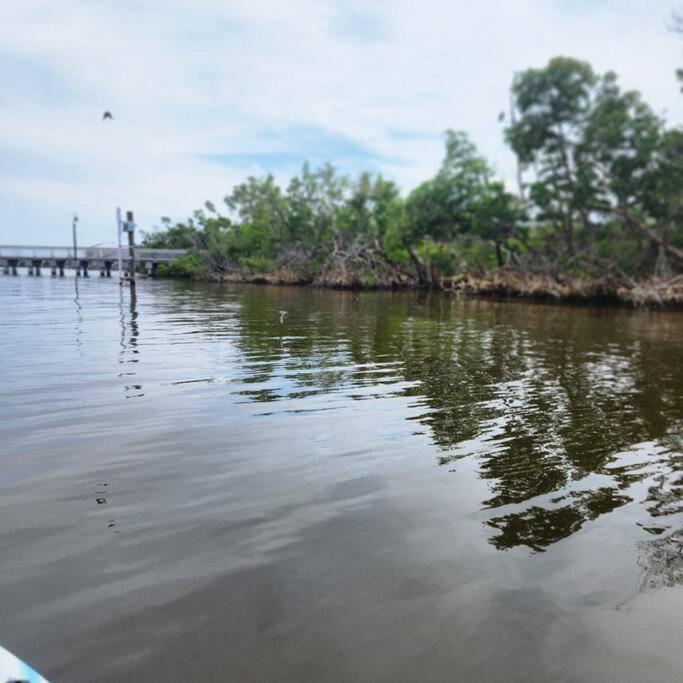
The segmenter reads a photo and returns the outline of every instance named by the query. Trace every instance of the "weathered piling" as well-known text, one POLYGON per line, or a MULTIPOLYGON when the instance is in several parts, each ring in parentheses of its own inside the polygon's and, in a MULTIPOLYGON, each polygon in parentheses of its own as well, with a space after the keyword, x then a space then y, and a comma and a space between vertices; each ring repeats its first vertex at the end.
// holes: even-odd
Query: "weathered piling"
POLYGON ((129 253, 128 270, 130 283, 131 287, 135 287, 136 281, 135 276, 136 266, 135 257, 134 216, 132 211, 126 211, 126 230, 128 237, 129 253))

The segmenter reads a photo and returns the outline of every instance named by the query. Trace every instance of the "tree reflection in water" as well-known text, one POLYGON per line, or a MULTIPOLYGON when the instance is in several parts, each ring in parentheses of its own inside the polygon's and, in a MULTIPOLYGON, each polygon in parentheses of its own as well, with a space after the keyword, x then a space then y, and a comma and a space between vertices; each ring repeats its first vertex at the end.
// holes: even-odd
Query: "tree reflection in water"
MULTIPOLYGON (((683 364, 675 360, 680 357, 683 320, 677 314, 474 301, 464 302, 425 295, 328 293, 296 289, 250 288, 239 298, 237 344, 244 360, 236 392, 250 402, 300 401, 302 409, 324 409, 316 399, 341 395, 358 400, 404 397, 414 411, 413 419, 428 429, 436 449, 438 462, 450 468, 461 458, 475 459, 480 477, 488 483, 489 496, 480 504, 492 513, 485 524, 495 532, 489 541, 500 550, 523 546, 539 552, 579 531, 584 525, 636 499, 652 517, 664 518, 681 512, 683 405, 683 364), (288 317, 281 325, 277 311, 287 309, 288 317), (642 501, 641 487, 649 493, 642 501)), ((650 585, 655 575, 680 578, 680 531, 661 539, 641 544, 646 580, 650 585)))
POLYGON ((559 500, 572 499, 569 504, 554 508, 531 506, 523 512, 510 514, 490 519, 487 524, 501 532, 490 540, 499 550, 524 545, 536 551, 541 551, 554 543, 575 533, 588 521, 596 519, 600 515, 610 512, 632 500, 629 496, 617 493, 617 489, 606 487, 591 491, 573 492, 565 496, 561 496, 559 500))
POLYGON ((639 588, 642 591, 656 589, 683 583, 683 529, 657 539, 638 543, 638 563, 641 570, 639 588))

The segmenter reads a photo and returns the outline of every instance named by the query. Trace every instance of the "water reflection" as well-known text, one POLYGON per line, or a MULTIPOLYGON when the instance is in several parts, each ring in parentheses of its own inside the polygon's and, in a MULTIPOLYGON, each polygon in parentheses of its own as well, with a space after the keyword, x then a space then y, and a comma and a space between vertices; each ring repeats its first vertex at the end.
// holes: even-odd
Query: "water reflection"
POLYGON ((626 311, 552 308, 540 306, 503 306, 481 302, 466 305, 440 297, 427 299, 341 294, 320 296, 259 288, 246 292, 235 315, 239 332, 235 340, 244 359, 234 392, 246 402, 286 402, 286 411, 320 410, 337 395, 360 400, 406 397, 415 409, 414 420, 425 426, 439 450, 438 463, 456 471, 459 459, 473 458, 491 493, 481 506, 492 513, 485 523, 494 532, 489 541, 500 550, 523 546, 539 552, 578 531, 591 521, 637 499, 654 518, 681 512, 681 435, 683 410, 683 366, 673 361, 680 347, 676 317, 653 314, 644 326, 643 316, 626 311), (639 499, 633 489, 642 482, 647 485, 647 500, 639 499), (279 320, 279 310, 289 310, 284 325, 279 320))
POLYGON ((613 487, 603 487, 593 491, 572 492, 554 500, 568 503, 557 507, 541 507, 533 505, 521 512, 495 517, 489 520, 487 524, 500 532, 490 540, 497 549, 506 549, 521 545, 527 546, 535 551, 542 551, 554 543, 567 537, 581 529, 585 523, 613 510, 631 501, 630 497, 619 493, 613 487))
POLYGON ((638 548, 639 552, 638 561, 641 570, 639 588, 642 591, 657 589, 683 583, 683 528, 661 538, 639 543, 638 548))
MULTIPOLYGON (((139 329, 137 302, 137 294, 135 288, 127 288, 124 296, 124 286, 119 286, 119 318, 121 334, 120 339, 120 345, 119 364, 139 363, 139 347, 138 349, 139 329), (124 298, 127 294, 128 300, 128 316, 126 314, 124 298)), ((142 384, 132 382, 124 385, 125 398, 135 398, 144 396, 142 384)), ((119 377, 135 377, 137 373, 132 370, 123 370, 119 373, 119 377)))
POLYGON ((681 581, 683 428, 682 316, 450 299, 420 294, 360 294, 260 287, 215 287, 169 282, 142 282, 135 297, 108 282, 80 280, 76 311, 71 282, 17 278, 0 287, 7 347, 0 432, 2 444, 0 613, 11 626, 12 650, 35 653, 50 679, 79 682, 147 679, 161 671, 165 680, 210 680, 217 670, 234 680, 394 680, 510 680, 562 680, 570 670, 577 680, 652 680, 652 662, 670 661, 657 680, 675 680, 681 669, 675 598, 683 588, 658 590, 681 581))
POLYGON ((75 338, 76 348, 80 356, 83 356, 83 344, 82 340, 83 332, 83 320, 82 305, 80 300, 79 285, 78 278, 74 278, 74 300, 76 311, 75 334, 75 338))

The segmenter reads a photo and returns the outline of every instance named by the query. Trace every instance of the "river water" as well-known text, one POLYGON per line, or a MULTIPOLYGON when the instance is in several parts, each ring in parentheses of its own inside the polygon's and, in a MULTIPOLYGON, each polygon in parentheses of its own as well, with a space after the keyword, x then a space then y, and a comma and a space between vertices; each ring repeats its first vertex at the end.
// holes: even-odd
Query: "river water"
POLYGON ((0 429, 0 641, 56 683, 140 681, 494 681, 675 681, 683 677, 683 314, 452 299, 411 293, 355 293, 252 286, 210 286, 144 281, 133 298, 114 281, 24 277, 0 277, 2 371, 0 429))

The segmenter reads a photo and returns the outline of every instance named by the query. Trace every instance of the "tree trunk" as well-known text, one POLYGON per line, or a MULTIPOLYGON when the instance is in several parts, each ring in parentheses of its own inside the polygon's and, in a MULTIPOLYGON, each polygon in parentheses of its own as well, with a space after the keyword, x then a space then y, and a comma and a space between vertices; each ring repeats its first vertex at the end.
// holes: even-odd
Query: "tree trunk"
POLYGON ((595 254, 596 249, 595 228, 594 224, 590 220, 588 213, 584 210, 585 211, 581 211, 581 216, 585 231, 586 235, 587 248, 590 254, 595 254))
POLYGON ((495 246, 497 262, 498 266, 501 267, 504 265, 503 253, 502 252, 501 243, 500 239, 495 241, 495 246))
POLYGON ((575 252, 574 246, 573 233, 573 224, 570 216, 567 216, 565 220, 564 233, 566 250, 569 255, 573 256, 575 252))
POLYGON ((412 261, 415 266, 418 279, 420 285, 431 285, 430 281, 428 271, 424 263, 410 245, 406 244, 406 248, 412 261))
POLYGON ((374 242, 375 248, 379 254, 384 260, 387 264, 398 272, 408 277, 413 277, 413 274, 408 271, 404 268, 398 263, 390 257, 386 251, 377 237, 375 237, 374 242))
POLYGON ((683 249, 681 249, 669 244, 665 239, 631 215, 627 210, 619 210, 618 213, 638 232, 651 242, 661 247, 669 254, 683 262, 683 249))

